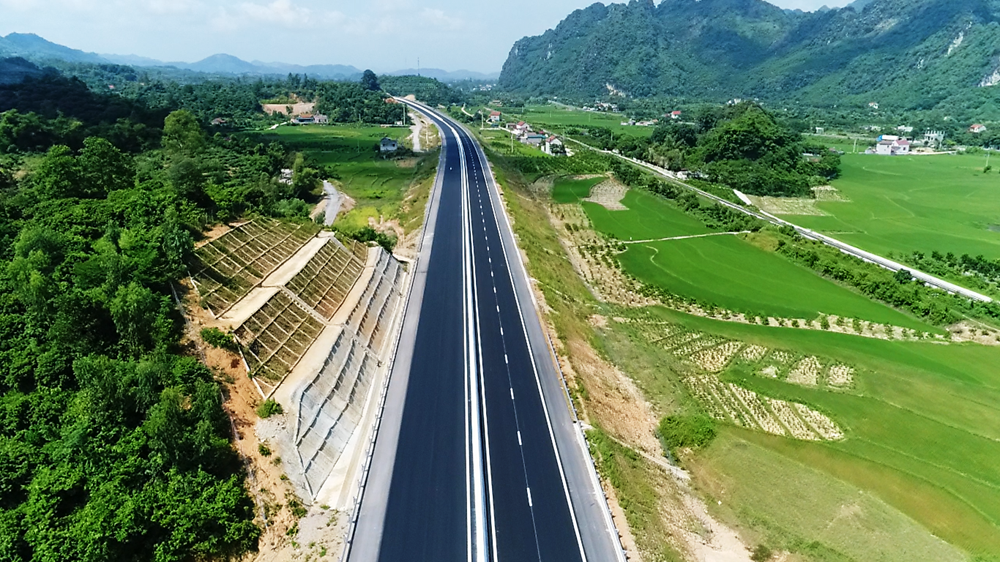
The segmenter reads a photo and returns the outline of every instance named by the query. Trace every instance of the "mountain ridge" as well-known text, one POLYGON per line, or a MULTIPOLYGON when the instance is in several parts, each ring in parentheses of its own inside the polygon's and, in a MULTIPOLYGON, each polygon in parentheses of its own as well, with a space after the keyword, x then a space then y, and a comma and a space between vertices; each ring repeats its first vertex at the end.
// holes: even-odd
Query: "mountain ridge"
MULTIPOLYGON (((37 64, 58 61, 71 63, 114 64, 143 68, 170 68, 219 75, 248 76, 263 76, 297 74, 308 75, 314 78, 332 80, 358 80, 364 72, 355 66, 334 64, 302 65, 279 62, 246 61, 232 55, 220 53, 192 63, 182 62, 167 62, 143 56, 90 53, 54 43, 32 33, 12 33, 5 37, 0 36, 0 58, 19 57, 37 64)), ((499 77, 499 73, 488 74, 464 70, 450 71, 438 69, 422 69, 419 74, 443 81, 480 80, 493 80, 499 77)), ((407 69, 384 73, 391 76, 417 74, 416 70, 407 69)))
POLYGON ((979 104, 1000 115, 996 93, 985 87, 1000 84, 1000 0, 861 0, 843 8, 811 12, 786 11, 760 0, 664 0, 658 6, 646 1, 633 0, 627 4, 595 4, 570 14, 558 26, 539 36, 522 38, 513 45, 499 81, 501 88, 523 94, 598 97, 620 92, 637 98, 661 95, 725 101, 734 97, 793 100, 820 105, 863 104, 884 99, 905 109, 942 110, 957 103, 970 111, 979 104))

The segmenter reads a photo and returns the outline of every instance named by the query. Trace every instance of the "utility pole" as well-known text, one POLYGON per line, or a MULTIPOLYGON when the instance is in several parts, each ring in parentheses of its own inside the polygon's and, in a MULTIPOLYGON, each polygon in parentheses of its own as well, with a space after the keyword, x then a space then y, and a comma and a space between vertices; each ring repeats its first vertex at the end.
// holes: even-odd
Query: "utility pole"
POLYGON ((854 140, 854 148, 853 153, 857 154, 857 143, 858 139, 856 137, 854 140))

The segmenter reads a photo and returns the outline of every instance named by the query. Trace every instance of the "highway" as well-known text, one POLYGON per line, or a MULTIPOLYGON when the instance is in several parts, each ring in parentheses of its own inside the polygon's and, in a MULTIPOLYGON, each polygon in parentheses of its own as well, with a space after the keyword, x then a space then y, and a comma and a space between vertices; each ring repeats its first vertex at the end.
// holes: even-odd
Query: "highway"
POLYGON ((408 103, 437 123, 443 138, 442 157, 423 238, 382 417, 346 556, 351 562, 440 561, 624 561, 624 557, 581 434, 573 416, 535 306, 528 278, 484 154, 469 132, 424 105, 408 103))

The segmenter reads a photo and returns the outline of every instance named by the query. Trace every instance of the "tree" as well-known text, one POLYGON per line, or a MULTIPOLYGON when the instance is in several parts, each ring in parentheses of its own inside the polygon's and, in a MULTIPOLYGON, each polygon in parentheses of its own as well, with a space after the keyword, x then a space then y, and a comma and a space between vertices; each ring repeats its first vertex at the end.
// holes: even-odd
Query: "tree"
POLYGON ((379 83, 377 75, 371 70, 365 70, 362 77, 361 82, 366 89, 370 91, 380 91, 381 87, 379 83))
POLYGON ((194 115, 185 109, 172 112, 165 120, 162 143, 165 150, 172 155, 180 155, 192 157, 205 147, 206 141, 203 132, 194 115))
POLYGON ((75 197, 80 194, 78 190, 81 184, 80 169, 71 149, 67 146, 57 145, 50 148, 40 163, 33 177, 34 181, 38 188, 39 194, 43 199, 59 199, 75 197))
POLYGON ((109 191, 125 190, 134 187, 136 171, 131 157, 123 153, 108 141, 98 137, 92 137, 84 140, 84 147, 78 158, 81 196, 90 198, 105 197, 109 191))

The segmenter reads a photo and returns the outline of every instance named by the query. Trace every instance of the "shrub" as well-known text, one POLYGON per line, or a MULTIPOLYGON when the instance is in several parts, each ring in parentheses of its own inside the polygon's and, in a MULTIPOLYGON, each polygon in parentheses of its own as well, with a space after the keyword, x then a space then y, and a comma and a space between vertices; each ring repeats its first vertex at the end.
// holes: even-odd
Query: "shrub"
POLYGON ((766 562, 770 560, 773 556, 772 550, 765 545, 759 544, 753 551, 751 555, 751 560, 754 562, 766 562))
POLYGON ((234 352, 239 350, 238 346, 233 336, 218 329, 219 328, 203 328, 200 332, 201 338, 208 344, 214 347, 234 352))
POLYGON ((283 414, 283 407, 273 399, 268 399, 259 406, 258 405, 257 412, 258 416, 264 419, 271 417, 273 415, 278 415, 283 414))
POLYGON ((261 456, 265 457, 269 457, 272 453, 271 449, 264 443, 260 443, 258 446, 258 451, 261 456))
POLYGON ((672 415, 662 419, 659 426, 660 438, 671 453, 675 453, 677 449, 686 447, 691 448, 698 448, 707 446, 717 434, 715 420, 703 415, 684 416, 672 415))

